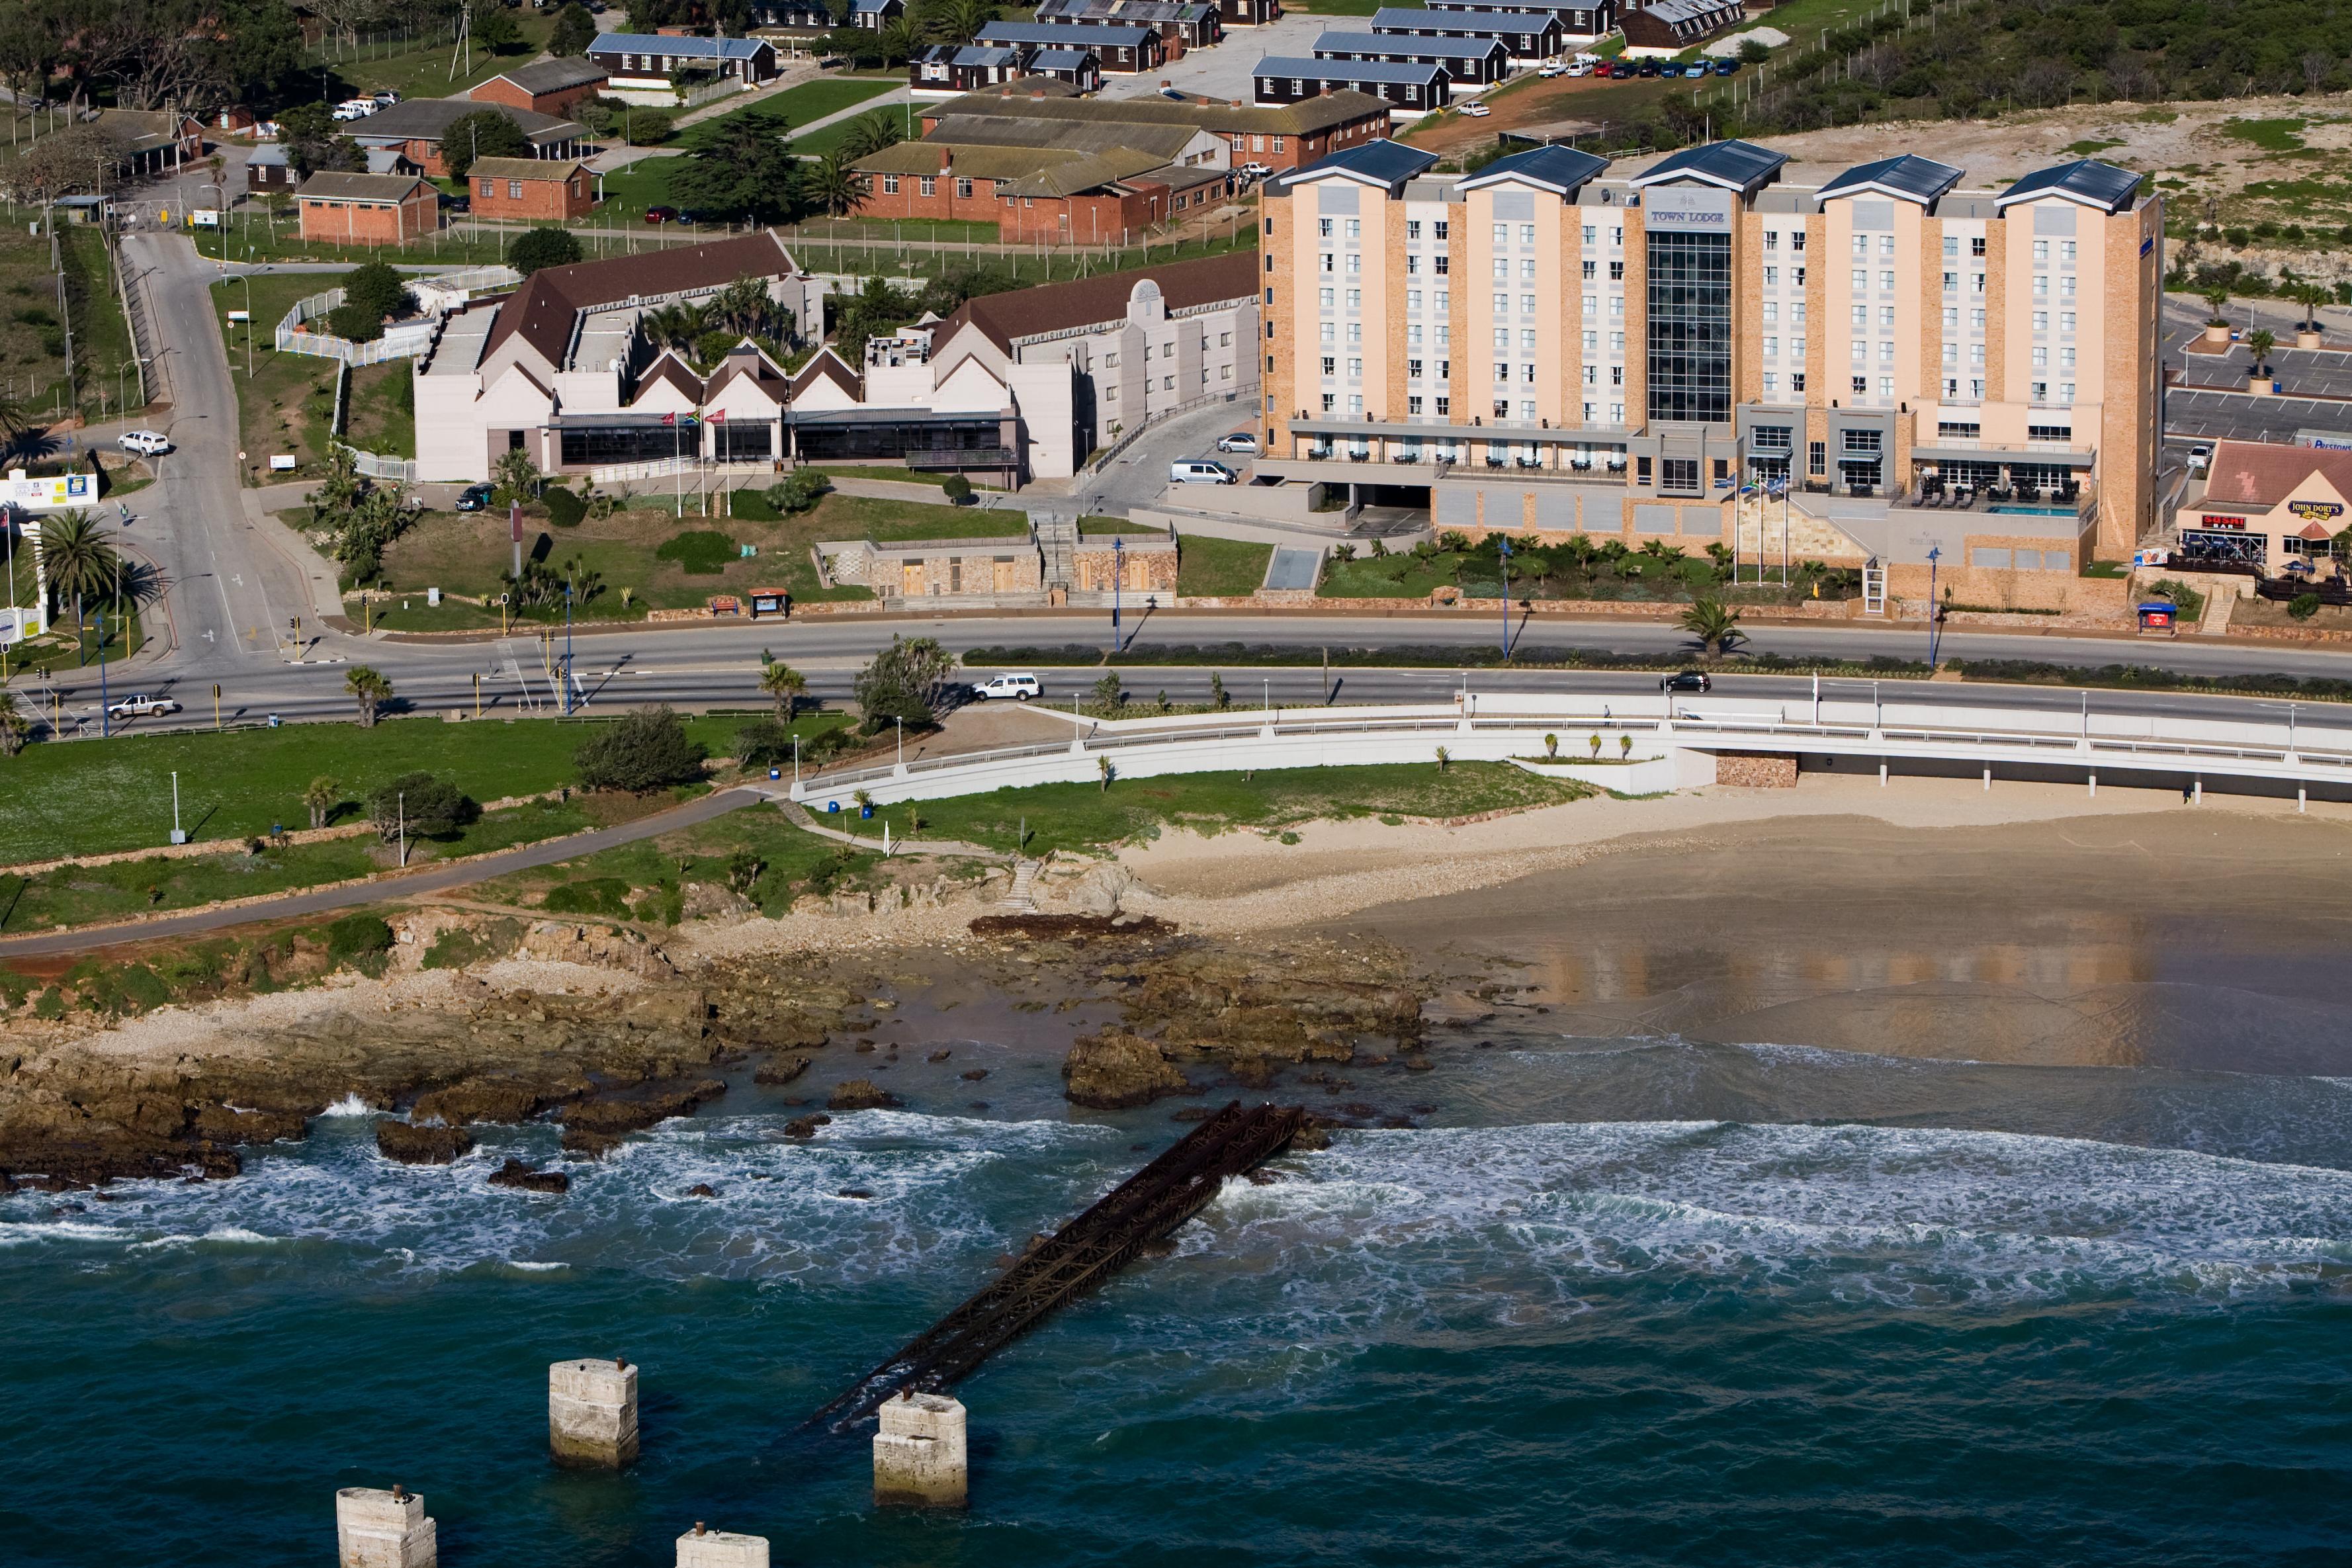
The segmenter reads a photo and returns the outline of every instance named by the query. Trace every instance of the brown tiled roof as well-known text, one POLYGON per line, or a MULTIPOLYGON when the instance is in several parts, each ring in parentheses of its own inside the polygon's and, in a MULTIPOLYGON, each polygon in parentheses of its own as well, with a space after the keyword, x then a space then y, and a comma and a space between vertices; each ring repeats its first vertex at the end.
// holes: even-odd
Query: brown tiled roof
POLYGON ((501 309, 483 347, 485 360, 518 332, 553 364, 561 365, 577 316, 583 310, 621 303, 634 297, 660 297, 703 288, 719 288, 742 276, 770 277, 793 273, 797 268, 779 237, 766 231, 687 247, 650 251, 542 269, 535 273, 501 309))
POLYGON ((1058 199, 1114 184, 1168 166, 1160 154, 1121 147, 1097 154, 1062 162, 1040 170, 1004 187, 999 194, 1006 196, 1058 199))
POLYGON ((1049 96, 1033 98, 1033 83, 1020 81, 941 101, 927 112, 935 119, 969 115, 1006 115, 1084 122, 1129 121, 1194 126, 1223 134, 1237 132, 1295 135, 1315 133, 1388 113, 1389 106, 1377 98, 1350 90, 1318 95, 1292 104, 1275 106, 1240 105, 1192 99, 1181 102, 1161 98, 1110 100, 1049 96))
POLYGON ((1257 288, 1258 252, 1251 250, 971 299, 940 324, 934 340, 944 345, 967 321, 1009 352, 1016 340, 1125 319, 1133 287, 1147 277, 1158 285, 1169 311, 1252 296, 1257 288))
POLYGON ((476 159, 469 167, 468 178, 478 177, 565 182, 584 166, 584 160, 550 160, 495 157, 476 159))
POLYGON ((2271 506, 2281 501, 2316 469, 2342 494, 2352 500, 2352 451, 2224 439, 2215 443, 2206 495, 2207 504, 2271 506))
POLYGON ((862 380, 829 344, 821 348, 789 383, 789 400, 796 402, 803 392, 820 377, 833 382, 847 392, 854 400, 863 402, 862 380))
POLYGON ((504 80, 534 96, 609 79, 607 69, 584 58, 548 58, 503 72, 492 81, 504 80))

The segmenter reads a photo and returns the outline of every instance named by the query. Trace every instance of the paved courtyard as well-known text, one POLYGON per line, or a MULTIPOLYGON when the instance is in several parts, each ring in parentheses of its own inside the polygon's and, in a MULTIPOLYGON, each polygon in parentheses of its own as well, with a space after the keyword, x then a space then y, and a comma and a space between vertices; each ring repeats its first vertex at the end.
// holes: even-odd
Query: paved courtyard
POLYGON ((1254 101, 1253 69, 1260 58, 1274 55, 1311 56, 1315 38, 1331 30, 1369 30, 1370 17, 1326 16, 1293 12, 1266 26, 1231 27, 1219 46, 1192 52, 1155 72, 1106 75, 1102 97, 1114 100, 1155 94, 1163 81, 1183 92, 1249 103, 1254 101))

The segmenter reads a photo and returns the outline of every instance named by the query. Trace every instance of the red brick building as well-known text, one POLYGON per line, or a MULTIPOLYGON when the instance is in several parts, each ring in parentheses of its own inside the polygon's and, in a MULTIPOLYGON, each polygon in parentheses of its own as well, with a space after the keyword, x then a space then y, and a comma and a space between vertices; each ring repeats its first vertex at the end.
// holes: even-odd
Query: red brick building
POLYGON ((917 110, 926 136, 948 121, 982 117, 1076 126, 1181 125, 1206 131, 1227 142, 1231 163, 1261 163, 1276 174, 1316 163, 1330 154, 1386 138, 1391 127, 1390 106, 1381 100, 1356 91, 1336 91, 1282 105, 1253 105, 1213 100, 1153 97, 1111 100, 1076 98, 1066 84, 1027 79, 992 90, 974 92, 917 110))
POLYGON ((595 200, 593 179, 583 161, 514 158, 486 158, 475 161, 467 174, 472 216, 558 223, 583 217, 593 209, 595 200))
POLYGON ((415 175, 370 174, 322 172, 312 174, 297 192, 301 237, 304 240, 347 244, 398 245, 439 228, 438 192, 426 181, 415 175))
POLYGON ((605 68, 586 59, 551 58, 514 68, 481 83, 464 95, 473 101, 496 103, 562 118, 580 100, 596 95, 610 79, 605 68))

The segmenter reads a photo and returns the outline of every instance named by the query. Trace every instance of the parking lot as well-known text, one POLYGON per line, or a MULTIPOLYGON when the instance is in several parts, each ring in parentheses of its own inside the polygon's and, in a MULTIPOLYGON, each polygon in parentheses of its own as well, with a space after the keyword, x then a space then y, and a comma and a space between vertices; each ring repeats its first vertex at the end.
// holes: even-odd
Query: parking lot
POLYGON ((1370 17, 1290 13, 1267 25, 1228 28, 1221 45, 1192 52, 1154 72, 1106 75, 1101 98, 1113 100, 1154 94, 1163 80, 1181 91, 1249 104, 1254 102, 1254 68, 1260 59, 1270 56, 1311 57, 1315 41, 1324 31, 1369 31, 1370 17))

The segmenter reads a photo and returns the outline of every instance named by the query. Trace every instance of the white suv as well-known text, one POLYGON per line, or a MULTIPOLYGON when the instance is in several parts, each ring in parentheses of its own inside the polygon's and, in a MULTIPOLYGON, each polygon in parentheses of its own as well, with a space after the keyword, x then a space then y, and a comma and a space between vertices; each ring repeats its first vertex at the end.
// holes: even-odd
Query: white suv
POLYGON ((982 700, 1011 700, 1024 701, 1042 696, 1042 686, 1037 678, 1030 674, 1002 674, 974 688, 976 694, 982 700))
POLYGON ((119 437, 119 445, 123 450, 144 456, 157 456, 170 451, 173 444, 164 434, 149 429, 137 429, 125 432, 119 437))

